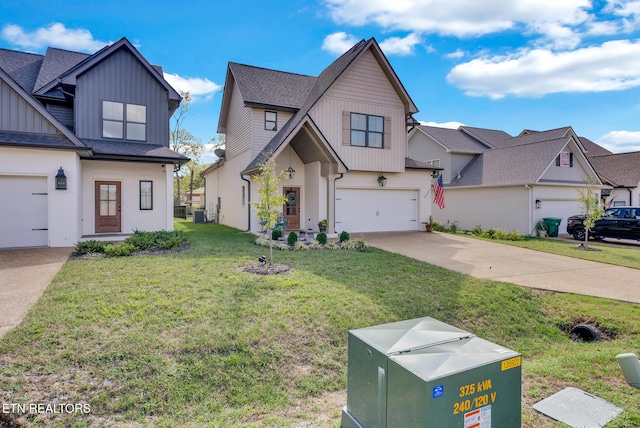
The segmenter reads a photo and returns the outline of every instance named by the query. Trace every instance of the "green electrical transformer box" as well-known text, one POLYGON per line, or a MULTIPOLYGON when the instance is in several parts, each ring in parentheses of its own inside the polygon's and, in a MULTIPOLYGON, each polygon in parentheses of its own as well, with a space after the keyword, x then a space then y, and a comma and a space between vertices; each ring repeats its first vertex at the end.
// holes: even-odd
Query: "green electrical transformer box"
POLYGON ((418 427, 429 428, 515 428, 521 426, 521 354, 429 317, 426 317, 349 331, 347 405, 342 412, 342 428, 418 427))

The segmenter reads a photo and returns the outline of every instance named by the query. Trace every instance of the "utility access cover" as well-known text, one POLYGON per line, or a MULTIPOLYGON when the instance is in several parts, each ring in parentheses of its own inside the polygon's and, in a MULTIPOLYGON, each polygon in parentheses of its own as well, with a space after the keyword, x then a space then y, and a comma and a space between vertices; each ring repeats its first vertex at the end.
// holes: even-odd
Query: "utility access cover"
POLYGON ((551 418, 564 423, 575 428, 596 428, 603 427, 615 417, 622 412, 622 409, 598 397, 594 396, 576 388, 569 387, 533 405, 535 410, 551 418))

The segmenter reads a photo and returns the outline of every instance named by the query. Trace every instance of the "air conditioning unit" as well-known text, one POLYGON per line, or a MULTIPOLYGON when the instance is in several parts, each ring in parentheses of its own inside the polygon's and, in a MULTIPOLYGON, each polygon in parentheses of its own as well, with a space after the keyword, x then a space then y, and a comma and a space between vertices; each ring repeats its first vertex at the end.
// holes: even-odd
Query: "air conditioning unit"
POLYGON ((194 223, 206 223, 206 212, 203 210, 194 210, 193 215, 193 219, 194 223))

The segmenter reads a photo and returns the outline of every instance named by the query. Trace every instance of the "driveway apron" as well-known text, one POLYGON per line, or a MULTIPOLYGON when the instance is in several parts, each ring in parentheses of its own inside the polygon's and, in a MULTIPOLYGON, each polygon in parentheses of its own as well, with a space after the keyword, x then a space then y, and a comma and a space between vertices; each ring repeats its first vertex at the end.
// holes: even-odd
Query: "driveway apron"
POLYGON ((640 270, 622 267, 557 255, 456 235, 443 233, 409 232, 394 232, 392 233, 369 233, 363 235, 368 245, 423 261, 478 278, 496 280, 533 288, 586 295, 636 303, 640 303, 640 270))
POLYGON ((69 256, 74 248, 35 248, 33 249, 0 250, 0 338, 20 323, 28 312, 32 305, 36 303, 69 256))

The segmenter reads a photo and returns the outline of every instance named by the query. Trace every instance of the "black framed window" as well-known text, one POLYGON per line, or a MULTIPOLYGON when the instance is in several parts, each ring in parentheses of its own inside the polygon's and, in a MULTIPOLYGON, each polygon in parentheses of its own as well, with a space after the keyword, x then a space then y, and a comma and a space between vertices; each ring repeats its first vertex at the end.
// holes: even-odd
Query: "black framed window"
POLYGON ((380 116, 370 115, 355 113, 351 113, 351 135, 350 142, 351 146, 378 148, 384 148, 384 117, 380 116))
POLYGON ((277 129, 277 113, 275 112, 269 111, 265 111, 265 130, 276 131, 277 129))
POLYGON ((104 138, 123 139, 142 141, 146 141, 146 106, 134 104, 126 104, 119 102, 107 101, 103 101, 102 109, 103 123, 103 132, 102 134, 104 138))
POLYGON ((145 180, 140 180, 140 210, 153 210, 153 182, 145 180))
POLYGON ((556 158, 556 166, 563 167, 573 167, 573 153, 569 152, 561 152, 556 158))

